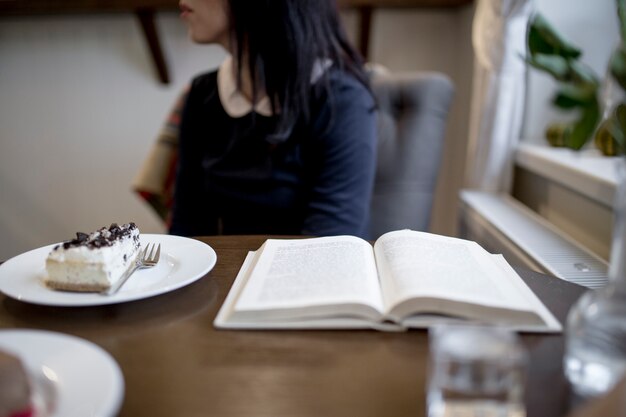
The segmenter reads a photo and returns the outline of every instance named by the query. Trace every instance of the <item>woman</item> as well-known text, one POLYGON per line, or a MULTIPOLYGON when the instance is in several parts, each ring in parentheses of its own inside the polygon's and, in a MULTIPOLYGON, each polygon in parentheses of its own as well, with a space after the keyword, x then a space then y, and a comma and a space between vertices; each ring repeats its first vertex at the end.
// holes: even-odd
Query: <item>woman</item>
POLYGON ((184 0, 180 3, 183 18, 188 25, 190 37, 197 43, 219 43, 232 55, 216 70, 194 78, 187 96, 181 118, 179 160, 170 233, 184 235, 243 234, 367 235, 368 215, 375 168, 376 146, 375 107, 360 60, 347 41, 333 0, 184 0))

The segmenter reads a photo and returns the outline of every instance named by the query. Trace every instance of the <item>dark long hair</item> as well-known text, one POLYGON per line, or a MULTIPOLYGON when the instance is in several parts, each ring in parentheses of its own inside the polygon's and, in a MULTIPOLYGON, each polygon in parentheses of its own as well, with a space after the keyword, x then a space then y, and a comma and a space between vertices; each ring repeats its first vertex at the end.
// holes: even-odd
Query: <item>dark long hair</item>
POLYGON ((300 116, 309 120, 311 96, 314 91, 332 94, 325 70, 312 90, 311 79, 315 66, 328 62, 351 74, 367 87, 368 83, 363 67, 362 59, 349 43, 341 23, 335 0, 228 0, 230 12, 230 34, 237 66, 237 79, 241 86, 242 65, 247 62, 248 69, 252 75, 253 101, 257 101, 260 92, 264 91, 270 99, 273 112, 279 116, 275 134, 277 141, 287 136, 300 116))

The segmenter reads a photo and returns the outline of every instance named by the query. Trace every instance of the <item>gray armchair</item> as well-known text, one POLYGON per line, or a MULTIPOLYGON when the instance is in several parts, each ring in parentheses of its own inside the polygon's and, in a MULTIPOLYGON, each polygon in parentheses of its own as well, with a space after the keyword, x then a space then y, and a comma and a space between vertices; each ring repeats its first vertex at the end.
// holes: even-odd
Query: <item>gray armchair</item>
POLYGON ((371 76, 371 85, 379 105, 379 142, 377 171, 371 207, 370 238, 375 239, 387 231, 409 228, 415 230, 428 230, 436 185, 444 142, 445 127, 454 89, 450 80, 443 74, 431 72, 422 72, 399 74, 394 74, 374 69, 371 76))
MULTIPOLYGON (((421 73, 391 74, 379 68, 370 70, 371 84, 379 106, 379 136, 378 163, 371 209, 370 236, 373 240, 385 232, 406 228, 421 230, 428 230, 433 199, 443 146, 443 138, 447 116, 453 93, 452 83, 444 75, 436 73, 421 73)), ((174 108, 157 141, 134 181, 133 188, 156 212, 166 223, 170 212, 175 175, 172 171, 176 165, 179 115, 183 102, 184 94, 174 108)))

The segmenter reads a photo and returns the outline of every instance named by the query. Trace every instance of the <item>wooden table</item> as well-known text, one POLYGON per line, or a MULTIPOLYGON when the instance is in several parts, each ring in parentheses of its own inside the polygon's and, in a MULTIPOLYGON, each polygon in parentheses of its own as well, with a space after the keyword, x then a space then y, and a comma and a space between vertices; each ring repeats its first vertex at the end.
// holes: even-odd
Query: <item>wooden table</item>
MULTIPOLYGON (((257 249, 265 239, 259 236, 223 237, 200 238, 216 250, 218 258, 217 265, 209 274, 187 287, 153 298, 111 306, 75 308, 46 307, 23 303, 0 295, 0 328, 23 328, 51 330, 79 336, 100 345, 117 360, 125 376, 126 392, 120 416, 134 417, 257 416, 371 417, 421 416, 425 414, 425 386, 428 355, 427 332, 415 330, 404 333, 388 333, 372 331, 228 331, 214 329, 212 323, 248 250, 257 249)), ((569 406, 569 389, 563 377, 561 361, 564 341, 562 335, 523 335, 522 339, 530 353, 530 366, 526 400, 529 417, 556 417, 565 415, 569 406)), ((559 320, 563 321, 569 307, 584 291, 582 287, 540 274, 519 269, 521 276, 559 320)))

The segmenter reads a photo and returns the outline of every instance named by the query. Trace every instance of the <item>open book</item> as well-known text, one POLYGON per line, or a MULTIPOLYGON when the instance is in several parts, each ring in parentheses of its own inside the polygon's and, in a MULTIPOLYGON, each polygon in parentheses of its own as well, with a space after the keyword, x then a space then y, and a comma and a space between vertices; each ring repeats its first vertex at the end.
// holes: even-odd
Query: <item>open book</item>
POLYGON ((469 320, 476 322, 503 325, 519 331, 546 332, 560 332, 561 325, 502 257, 490 254, 475 242, 421 232, 403 230, 384 234, 373 245, 354 236, 344 236, 301 239, 269 239, 255 252, 249 253, 214 323, 218 328, 263 329, 357 328, 372 328, 380 330, 401 330, 411 327, 425 327, 441 321, 469 320))

